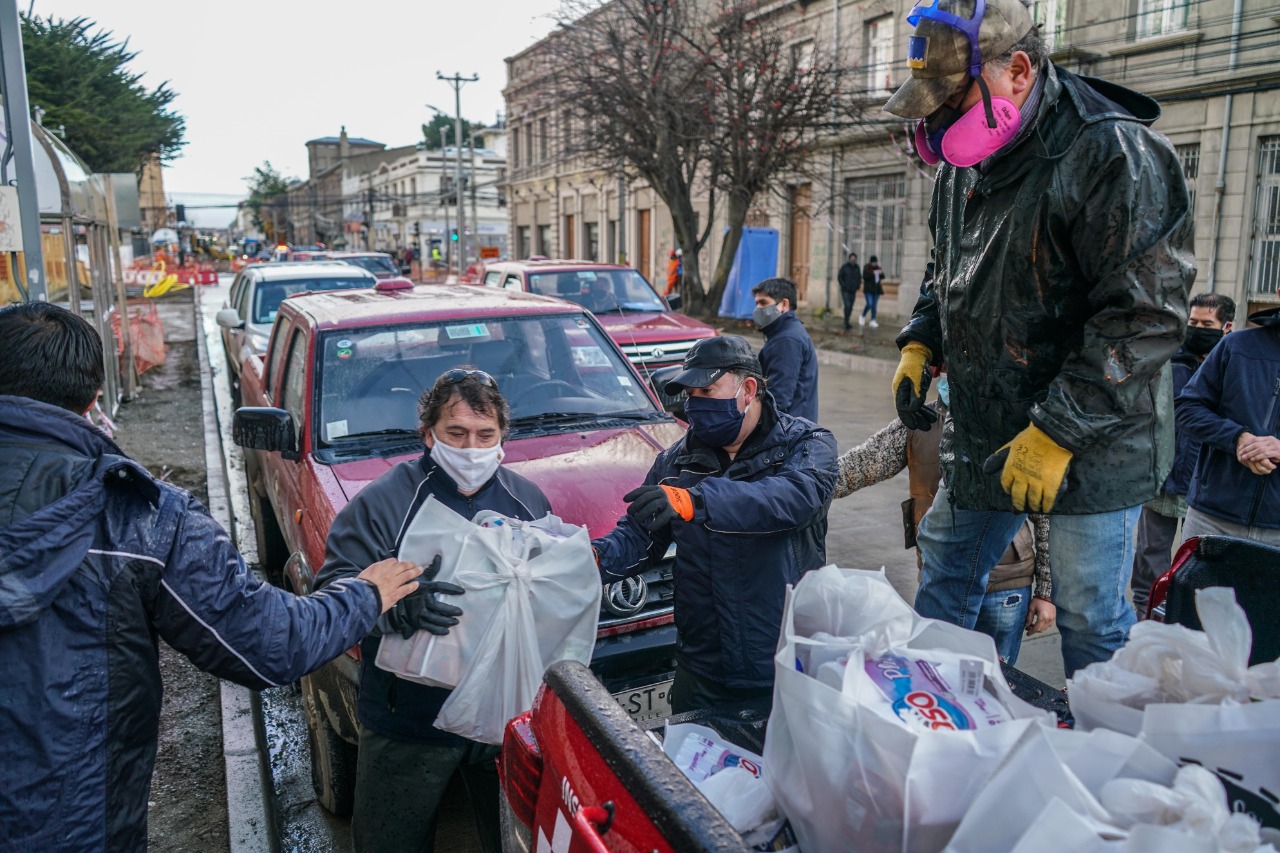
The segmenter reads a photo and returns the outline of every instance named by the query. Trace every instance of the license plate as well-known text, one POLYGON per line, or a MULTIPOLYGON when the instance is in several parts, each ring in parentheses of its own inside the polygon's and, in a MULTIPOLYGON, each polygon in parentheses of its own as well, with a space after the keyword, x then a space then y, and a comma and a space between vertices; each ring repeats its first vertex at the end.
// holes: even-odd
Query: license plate
POLYGON ((615 699, 634 721, 641 722, 669 717, 671 713, 671 705, 669 696, 672 680, 666 680, 642 687, 613 694, 615 699))

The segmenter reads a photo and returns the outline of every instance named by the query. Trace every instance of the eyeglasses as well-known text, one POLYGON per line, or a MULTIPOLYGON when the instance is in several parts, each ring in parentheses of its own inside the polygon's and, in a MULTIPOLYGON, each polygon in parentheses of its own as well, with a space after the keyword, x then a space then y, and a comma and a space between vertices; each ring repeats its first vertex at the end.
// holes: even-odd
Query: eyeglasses
POLYGON ((454 368, 443 373, 437 380, 436 384, 437 388, 448 385, 457 384, 469 378, 474 378, 483 384, 496 389, 498 385, 492 376, 484 371, 477 369, 454 368))

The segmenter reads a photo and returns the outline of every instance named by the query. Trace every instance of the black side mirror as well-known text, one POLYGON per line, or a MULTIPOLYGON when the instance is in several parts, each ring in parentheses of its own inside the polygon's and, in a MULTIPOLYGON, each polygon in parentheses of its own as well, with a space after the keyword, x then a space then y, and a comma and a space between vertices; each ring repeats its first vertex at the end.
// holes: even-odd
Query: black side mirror
POLYGON ((295 427, 290 414, 283 409, 267 407, 244 407, 234 411, 232 428, 233 440, 237 446, 273 452, 278 450, 284 459, 295 460, 300 458, 297 448, 295 427))
POLYGON ((673 293, 666 297, 668 305, 671 310, 679 310, 682 304, 682 296, 678 293, 673 293))
POLYGON ((665 410, 681 420, 685 420, 684 404, 685 398, 683 393, 672 395, 667 394, 665 388, 666 382, 682 371, 682 365, 674 365, 654 370, 650 373, 650 385, 665 410))

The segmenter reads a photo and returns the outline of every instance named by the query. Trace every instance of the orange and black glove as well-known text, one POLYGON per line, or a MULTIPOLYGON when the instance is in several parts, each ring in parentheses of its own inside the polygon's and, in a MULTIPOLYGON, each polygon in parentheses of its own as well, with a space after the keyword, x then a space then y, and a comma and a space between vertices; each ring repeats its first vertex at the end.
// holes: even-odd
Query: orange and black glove
POLYGON ((693 492, 682 488, 662 485, 646 485, 633 490, 625 495, 623 499, 629 504, 627 513, 638 522, 643 524, 651 534, 668 526, 677 519, 692 521, 695 509, 693 492))
POLYGON ((912 341, 902 347, 900 363, 891 382, 895 404, 899 418, 908 429, 926 431, 937 421, 937 415, 925 405, 925 396, 930 384, 931 374, 928 366, 932 358, 931 349, 918 342, 912 341))
POLYGON ((1058 444, 1035 424, 1031 424, 985 461, 984 471, 989 474, 1001 473, 1001 487, 1010 495, 1015 509, 1020 512, 1024 511, 1046 513, 1050 512, 1056 500, 1065 491, 1067 470, 1074 454, 1058 444))

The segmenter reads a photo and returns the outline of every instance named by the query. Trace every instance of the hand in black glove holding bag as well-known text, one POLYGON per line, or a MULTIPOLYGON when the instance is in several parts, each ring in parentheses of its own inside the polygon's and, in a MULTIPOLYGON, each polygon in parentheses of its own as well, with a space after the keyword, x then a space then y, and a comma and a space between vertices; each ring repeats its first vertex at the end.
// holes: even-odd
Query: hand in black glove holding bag
POLYGON ((437 555, 419 579, 419 589, 407 596, 388 612, 385 617, 386 625, 407 640, 419 629, 441 636, 445 635, 463 613, 463 609, 438 601, 437 594, 463 595, 465 591, 453 583, 434 581, 441 567, 441 556, 437 555))

